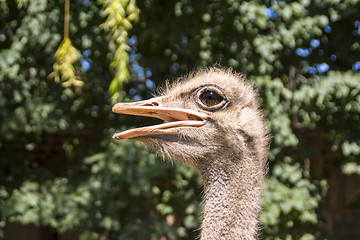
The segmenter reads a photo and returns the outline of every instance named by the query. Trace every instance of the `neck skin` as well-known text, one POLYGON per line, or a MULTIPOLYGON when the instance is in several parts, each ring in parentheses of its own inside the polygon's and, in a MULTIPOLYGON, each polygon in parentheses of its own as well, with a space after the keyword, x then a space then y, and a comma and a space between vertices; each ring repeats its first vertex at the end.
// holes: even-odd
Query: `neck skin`
POLYGON ((201 240, 237 239, 244 240, 255 240, 258 227, 258 216, 264 171, 258 161, 250 158, 238 158, 244 155, 240 153, 229 156, 224 155, 219 159, 210 163, 203 164, 197 167, 204 181, 204 219, 202 225, 201 240))

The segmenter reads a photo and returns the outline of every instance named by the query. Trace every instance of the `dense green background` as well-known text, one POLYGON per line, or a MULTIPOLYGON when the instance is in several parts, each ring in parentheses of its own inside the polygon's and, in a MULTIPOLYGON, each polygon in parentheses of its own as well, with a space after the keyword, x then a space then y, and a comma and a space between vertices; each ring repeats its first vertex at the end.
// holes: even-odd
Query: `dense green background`
POLYGON ((263 224, 262 239, 360 239, 360 0, 241 1, 193 0, 152 0, 136 1, 118 0, 101 1, 71 0, 70 17, 70 39, 77 52, 73 72, 79 80, 84 82, 83 86, 65 86, 52 77, 53 64, 60 60, 55 54, 63 38, 64 2, 40 0, 1 0, 0 6, 0 238, 11 239, 50 239, 193 239, 197 236, 201 211, 201 181, 192 168, 183 164, 170 165, 134 142, 115 142, 110 138, 115 131, 145 124, 143 118, 118 116, 110 112, 114 101, 128 101, 148 98, 165 81, 195 69, 216 64, 242 72, 259 90, 273 138, 269 158, 269 174, 264 193, 261 220, 263 224))

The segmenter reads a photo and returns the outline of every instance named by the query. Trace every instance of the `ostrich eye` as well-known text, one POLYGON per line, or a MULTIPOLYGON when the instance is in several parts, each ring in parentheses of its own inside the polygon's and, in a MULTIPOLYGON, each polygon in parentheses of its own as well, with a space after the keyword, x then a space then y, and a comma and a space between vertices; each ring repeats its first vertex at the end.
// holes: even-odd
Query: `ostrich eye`
POLYGON ((216 105, 220 103, 224 100, 222 96, 215 92, 210 90, 211 91, 204 91, 199 97, 200 101, 205 105, 208 107, 211 107, 216 105))
POLYGON ((228 102, 225 94, 223 90, 219 87, 215 85, 206 85, 199 88, 196 93, 196 97, 195 100, 198 105, 203 109, 213 111, 221 108, 228 102))

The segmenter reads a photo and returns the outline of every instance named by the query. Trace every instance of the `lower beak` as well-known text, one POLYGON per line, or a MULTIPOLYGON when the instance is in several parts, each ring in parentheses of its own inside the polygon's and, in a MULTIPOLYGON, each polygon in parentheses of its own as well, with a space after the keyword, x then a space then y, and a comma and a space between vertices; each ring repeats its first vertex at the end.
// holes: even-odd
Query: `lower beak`
POLYGON ((133 129, 118 133, 114 134, 113 138, 120 140, 124 140, 133 138, 153 135, 166 134, 174 134, 177 132, 173 130, 178 127, 197 127, 201 126, 205 123, 207 118, 206 115, 193 110, 179 108, 165 107, 161 106, 161 100, 165 97, 158 97, 147 100, 131 103, 118 103, 113 106, 112 111, 116 113, 123 114, 152 117, 161 119, 167 122, 166 123, 145 127, 133 129))

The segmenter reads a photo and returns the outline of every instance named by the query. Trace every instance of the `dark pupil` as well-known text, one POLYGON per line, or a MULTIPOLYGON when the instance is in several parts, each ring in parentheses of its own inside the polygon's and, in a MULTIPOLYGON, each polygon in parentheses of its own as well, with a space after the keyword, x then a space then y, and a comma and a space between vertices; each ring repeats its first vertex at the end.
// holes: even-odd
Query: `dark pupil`
POLYGON ((223 99, 220 95, 215 92, 211 91, 206 91, 200 95, 200 99, 202 103, 209 107, 214 106, 220 103, 223 99))

